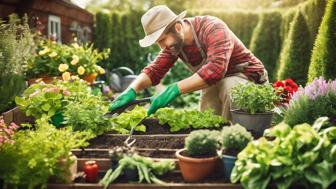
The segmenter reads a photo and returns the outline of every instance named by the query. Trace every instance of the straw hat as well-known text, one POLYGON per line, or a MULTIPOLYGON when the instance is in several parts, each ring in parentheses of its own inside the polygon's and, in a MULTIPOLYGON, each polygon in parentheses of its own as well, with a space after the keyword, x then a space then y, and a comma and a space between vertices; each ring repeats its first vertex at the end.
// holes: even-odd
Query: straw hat
POLYGON ((185 17, 186 15, 186 11, 184 11, 178 15, 177 15, 166 6, 164 5, 159 5, 150 9, 142 16, 141 21, 144 31, 146 35, 143 39, 139 40, 139 43, 141 47, 146 47, 150 46, 156 42, 163 33, 168 26, 176 21, 185 17))

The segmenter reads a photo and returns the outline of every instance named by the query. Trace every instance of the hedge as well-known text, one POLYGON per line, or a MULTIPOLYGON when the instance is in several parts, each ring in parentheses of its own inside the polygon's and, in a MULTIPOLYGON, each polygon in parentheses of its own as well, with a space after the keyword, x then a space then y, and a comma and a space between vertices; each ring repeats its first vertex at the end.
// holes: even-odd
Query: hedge
POLYGON ((326 9, 326 11, 319 29, 318 35, 315 42, 311 59, 311 63, 309 67, 308 82, 313 81, 317 77, 322 76, 326 79, 336 79, 336 56, 335 52, 336 46, 336 0, 329 0, 326 9))
POLYGON ((258 58, 262 61, 269 74, 269 80, 274 82, 275 78, 274 69, 275 68, 280 51, 281 45, 280 31, 281 21, 281 14, 275 11, 273 12, 267 12, 260 15, 260 20, 253 34, 250 45, 250 49, 255 55, 258 58))
POLYGON ((310 58, 310 51, 311 47, 310 42, 310 33, 305 19, 303 15, 300 10, 298 10, 291 25, 291 28, 289 32, 289 37, 287 38, 283 48, 281 52, 280 59, 280 65, 278 71, 278 79, 283 80, 289 78, 291 78, 299 84, 304 85, 307 80, 307 75, 309 64, 310 58))

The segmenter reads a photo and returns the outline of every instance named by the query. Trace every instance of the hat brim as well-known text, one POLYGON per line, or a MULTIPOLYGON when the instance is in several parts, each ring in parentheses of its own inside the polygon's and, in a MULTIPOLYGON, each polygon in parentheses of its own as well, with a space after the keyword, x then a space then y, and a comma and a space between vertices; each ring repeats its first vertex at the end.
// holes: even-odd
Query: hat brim
MULTIPOLYGON (((147 47, 153 45, 160 37, 166 29, 170 24, 169 24, 151 34, 144 37, 143 39, 139 40, 139 43, 141 47, 147 47)), ((183 11, 173 19, 170 23, 172 23, 177 20, 184 18, 186 15, 187 11, 183 11)))

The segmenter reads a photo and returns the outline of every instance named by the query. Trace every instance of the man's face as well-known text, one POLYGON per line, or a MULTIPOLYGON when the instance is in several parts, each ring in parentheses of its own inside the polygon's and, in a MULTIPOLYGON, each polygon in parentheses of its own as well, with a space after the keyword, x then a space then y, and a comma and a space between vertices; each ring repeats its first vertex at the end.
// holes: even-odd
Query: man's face
POLYGON ((161 49, 168 49, 173 55, 177 56, 181 51, 183 47, 184 38, 183 37, 179 32, 167 32, 169 33, 165 33, 157 40, 156 44, 157 43, 161 49))

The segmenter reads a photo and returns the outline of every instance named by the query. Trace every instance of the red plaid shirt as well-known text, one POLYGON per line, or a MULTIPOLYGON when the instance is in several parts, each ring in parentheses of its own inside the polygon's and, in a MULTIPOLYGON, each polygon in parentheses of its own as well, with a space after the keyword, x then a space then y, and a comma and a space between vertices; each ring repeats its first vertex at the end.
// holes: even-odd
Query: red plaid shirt
MULTIPOLYGON (((262 73, 264 71, 264 67, 260 60, 253 55, 226 25, 223 21, 215 17, 209 16, 195 16, 197 17, 183 19, 187 22, 191 23, 194 27, 196 34, 207 57, 207 63, 200 68, 197 72, 200 77, 208 84, 211 85, 216 83, 222 79, 225 75, 232 74, 239 72, 235 67, 237 64, 249 62, 242 72, 251 80, 257 82, 259 78, 258 73, 262 73)), ((142 72, 147 74, 150 78, 154 86, 157 85, 164 76, 175 63, 178 58, 185 61, 181 53, 177 56, 172 55, 167 49, 163 49, 151 64, 144 68, 142 72)), ((191 45, 182 47, 188 59, 189 63, 194 66, 201 64, 202 60, 201 54, 195 42, 191 45)))

